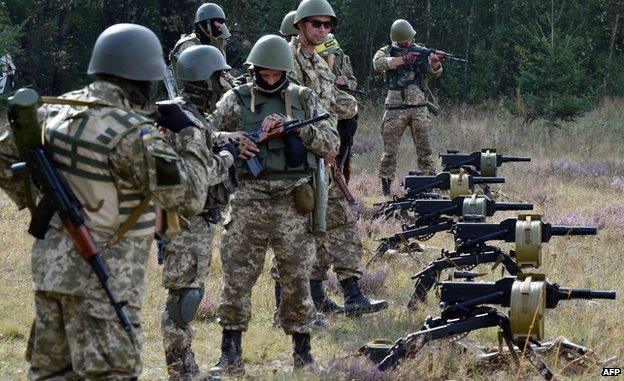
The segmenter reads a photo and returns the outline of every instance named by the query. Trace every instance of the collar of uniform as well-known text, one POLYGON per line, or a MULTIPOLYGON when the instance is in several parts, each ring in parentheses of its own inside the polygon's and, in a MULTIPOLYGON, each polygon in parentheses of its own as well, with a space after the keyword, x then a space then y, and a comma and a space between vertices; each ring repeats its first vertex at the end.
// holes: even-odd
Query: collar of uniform
POLYGON ((303 46, 297 36, 294 36, 292 40, 293 45, 296 46, 298 53, 300 54, 305 58, 309 60, 314 63, 318 62, 320 58, 320 56, 314 51, 310 54, 306 52, 303 46))
POLYGON ((120 87, 109 82, 99 80, 92 83, 88 86, 89 93, 89 97, 115 107, 124 107, 128 108, 131 107, 123 91, 120 87))

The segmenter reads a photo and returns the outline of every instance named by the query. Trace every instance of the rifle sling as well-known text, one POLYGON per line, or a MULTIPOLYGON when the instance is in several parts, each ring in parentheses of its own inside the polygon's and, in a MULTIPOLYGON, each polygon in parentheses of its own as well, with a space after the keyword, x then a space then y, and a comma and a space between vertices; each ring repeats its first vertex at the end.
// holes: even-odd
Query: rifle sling
POLYGON ((149 206, 151 200, 151 196, 147 196, 133 209, 130 215, 120 226, 114 234, 112 238, 106 242, 105 246, 109 247, 117 243, 134 225, 138 220, 145 212, 149 206))
POLYGON ((47 96, 41 96, 40 99, 41 103, 47 104, 62 105, 75 106, 82 107, 80 106, 87 107, 110 107, 113 106, 99 101, 90 101, 74 99, 70 99, 62 98, 47 96))

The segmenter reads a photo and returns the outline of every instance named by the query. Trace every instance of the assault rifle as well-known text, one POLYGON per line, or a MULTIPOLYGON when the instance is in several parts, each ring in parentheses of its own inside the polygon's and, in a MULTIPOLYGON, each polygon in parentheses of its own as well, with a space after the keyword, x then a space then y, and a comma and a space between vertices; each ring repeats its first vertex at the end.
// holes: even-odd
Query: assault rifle
MULTIPOLYGON (((260 146, 270 140, 281 137, 300 128, 329 118, 331 116, 327 112, 306 120, 295 119, 282 123, 283 131, 277 132, 267 132, 262 130, 261 128, 252 133, 248 134, 248 138, 256 144, 256 146, 260 146)), ((246 160, 248 168, 254 177, 258 177, 264 168, 258 157, 254 156, 246 160)))
POLYGON ((402 232, 383 239, 371 258, 367 265, 383 256, 386 251, 397 248, 399 244, 413 238, 424 242, 439 232, 452 230, 457 223, 453 217, 459 217, 460 221, 481 222, 494 215, 496 211, 511 210, 531 210, 534 206, 530 204, 496 202, 488 197, 474 195, 458 197, 452 200, 417 200, 410 203, 409 210, 414 212, 416 217, 409 226, 404 225, 402 232))
MULTIPOLYGON (((126 303, 117 301, 108 284, 109 275, 101 255, 101 249, 97 247, 85 223, 83 212, 83 207, 65 180, 59 173, 44 150, 41 140, 41 131, 37 119, 37 105, 39 98, 36 92, 30 89, 20 89, 13 97, 9 98, 9 119, 23 162, 14 164, 11 169, 15 176, 28 176, 38 189, 42 196, 37 205, 30 208, 32 216, 28 231, 32 235, 39 240, 44 239, 52 217, 57 214, 62 224, 74 243, 76 251, 91 266, 123 327, 126 332, 130 333, 133 327, 123 308, 126 303)), ((29 203, 34 206, 34 201, 29 203)))
POLYGON ((427 60, 426 62, 428 66, 428 59, 431 54, 435 54, 439 56, 444 60, 450 60, 463 63, 468 63, 468 60, 464 59, 452 54, 439 50, 425 47, 425 46, 415 44, 407 49, 407 53, 413 52, 419 54, 418 60, 421 61, 427 60))
POLYGON ((165 68, 165 74, 163 78, 163 82, 169 99, 171 100, 177 97, 178 92, 177 85, 176 81, 174 77, 172 67, 167 65, 165 68))
POLYGON ((443 171, 448 171, 463 168, 468 169, 471 174, 489 177, 496 176, 497 168, 502 166, 502 164, 512 162, 530 162, 532 158, 528 157, 504 156, 497 153, 495 149, 484 149, 482 150, 473 152, 469 154, 460 154, 459 151, 448 150, 446 154, 441 154, 440 157, 442 161, 443 171))
POLYGON ((403 359, 416 353, 428 342, 470 332, 479 329, 491 327, 500 327, 502 335, 511 353, 515 355, 514 344, 523 349, 523 353, 538 370, 543 377, 548 380, 552 379, 553 373, 551 369, 528 343, 538 343, 544 337, 544 309, 554 309, 561 300, 578 299, 616 299, 615 291, 596 291, 584 289, 569 289, 546 281, 545 276, 538 274, 523 274, 517 277, 506 277, 496 282, 440 282, 441 316, 436 318, 428 317, 420 330, 396 341, 378 365, 378 370, 385 371, 396 368, 403 359), (484 304, 510 307, 509 315, 499 312, 496 308, 483 306, 484 304))

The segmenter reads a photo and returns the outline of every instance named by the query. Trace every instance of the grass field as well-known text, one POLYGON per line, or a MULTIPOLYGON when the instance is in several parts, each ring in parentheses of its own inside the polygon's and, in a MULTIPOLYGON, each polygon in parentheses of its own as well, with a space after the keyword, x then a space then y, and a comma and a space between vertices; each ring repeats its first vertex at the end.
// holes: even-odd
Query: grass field
MULTIPOLYGON (((617 301, 563 301, 557 309, 547 311, 546 334, 549 339, 562 335, 575 342, 591 348, 602 357, 619 356, 614 365, 622 367, 624 354, 624 302, 624 262, 622 245, 624 241, 624 99, 607 101, 577 121, 564 124, 550 136, 540 123, 523 129, 520 122, 492 105, 446 110, 445 116, 434 119, 434 148, 438 153, 450 147, 468 151, 495 146, 501 153, 532 156, 533 163, 507 165, 500 172, 508 181, 496 188, 508 195, 510 201, 533 202, 548 222, 595 225, 601 229, 596 237, 556 237, 546 246, 543 270, 550 279, 568 287, 587 287, 618 291, 617 301)), ((368 271, 361 283, 371 296, 389 299, 390 309, 374 315, 356 319, 330 316, 329 327, 314 334, 313 352, 317 360, 326 370, 321 374, 292 376, 291 340, 271 325, 273 306, 273 283, 265 270, 254 290, 252 323, 243 344, 248 377, 263 379, 363 379, 517 379, 538 378, 537 373, 527 366, 518 372, 508 367, 486 372, 471 367, 471 359, 444 343, 436 345, 392 374, 379 374, 364 360, 354 357, 358 347, 376 338, 395 339, 419 328, 426 316, 439 314, 433 296, 421 311, 408 313, 405 306, 414 286, 409 277, 440 252, 437 248, 451 246, 450 238, 440 234, 429 242, 425 253, 415 258, 405 255, 389 258, 368 271)), ((28 370, 24 354, 33 312, 29 255, 32 239, 25 233, 29 213, 17 211, 3 192, 0 196, 0 379, 25 379, 28 370)), ((371 221, 366 218, 373 202, 381 201, 376 174, 381 147, 379 132, 380 108, 363 106, 355 147, 358 155, 353 160, 352 191, 366 205, 359 223, 366 250, 375 249, 376 239, 399 228, 399 224, 371 221)), ((147 297, 144 304, 144 368, 142 379, 153 380, 166 379, 166 372, 158 318, 164 304, 165 292, 160 286, 161 271, 153 254, 149 264, 147 297)), ((200 365, 208 369, 219 357, 220 328, 215 318, 221 284, 221 264, 215 247, 212 271, 208 279, 201 319, 195 323, 197 334, 194 347, 200 365)), ((406 133, 400 152, 399 177, 415 165, 415 151, 406 133)), ((566 379, 597 379, 602 368, 596 365, 575 375, 565 370, 553 360, 552 367, 566 379)), ((471 333, 469 338, 483 345, 497 346, 496 328, 471 333)), ((342 302, 333 279, 328 285, 334 298, 342 302)), ((503 213, 496 216, 495 221, 514 215, 503 213)), ((498 270, 486 279, 495 279, 501 274, 498 270)), ((394 183, 395 192, 400 192, 399 182, 394 183)))

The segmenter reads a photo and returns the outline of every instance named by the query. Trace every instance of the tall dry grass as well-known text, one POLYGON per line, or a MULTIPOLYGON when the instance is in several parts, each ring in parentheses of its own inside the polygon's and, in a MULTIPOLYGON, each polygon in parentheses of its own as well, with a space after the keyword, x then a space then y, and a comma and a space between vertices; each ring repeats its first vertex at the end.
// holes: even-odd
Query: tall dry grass
MULTIPOLYGON (((601 231, 597 237, 556 237, 545 247, 543 271, 553 280, 570 287, 587 287, 616 290, 620 299, 613 301, 563 301, 556 310, 548 311, 546 333, 550 339, 561 335, 592 348, 601 356, 624 356, 623 312, 624 280, 623 238, 624 188, 624 126, 623 99, 606 100, 599 108, 572 123, 565 123, 550 136, 540 123, 524 129, 519 121, 492 105, 452 108, 434 120, 432 131, 435 151, 442 152, 449 147, 469 151, 492 146, 507 154, 533 156, 532 164, 509 164, 499 171, 508 181, 497 187, 513 201, 532 201, 547 222, 599 225, 601 231)), ((354 357, 358 347, 371 340, 379 338, 395 339, 419 328, 426 316, 439 314, 433 294, 421 311, 409 313, 404 307, 412 291, 410 276, 452 242, 449 237, 441 234, 428 242, 425 252, 414 258, 407 256, 390 257, 367 271, 362 284, 371 296, 388 299, 392 307, 373 316, 351 319, 341 316, 330 316, 328 328, 314 333, 313 352, 326 371, 316 375, 292 375, 291 342, 282 332, 272 327, 273 285, 267 271, 263 273, 254 289, 252 322, 243 344, 248 375, 262 379, 282 380, 297 379, 327 380, 462 379, 530 379, 539 378, 529 366, 519 372, 509 367, 486 371, 473 367, 471 358, 444 342, 432 346, 393 374, 380 374, 365 360, 354 357)), ((6 196, 0 194, 0 379, 25 379, 28 367, 23 358, 33 313, 29 253, 32 240, 26 233, 28 213, 16 211, 6 196)), ((369 221, 366 217, 372 203, 381 201, 376 173, 381 149, 379 130, 382 108, 377 105, 365 105, 362 109, 353 162, 352 192, 366 205, 359 223, 366 251, 374 249, 377 239, 400 228, 396 222, 369 221)), ((159 316, 164 304, 165 291, 160 287, 160 269, 153 254, 149 264, 147 299, 144 304, 144 380, 166 379, 163 350, 159 328, 159 316)), ((217 360, 219 353, 220 329, 215 319, 215 310, 221 285, 221 264, 215 247, 213 265, 208 279, 201 317, 196 321, 197 337, 194 346, 199 363, 206 369, 217 360)), ((400 149, 399 178, 416 165, 415 151, 406 133, 400 149)), ((469 338, 482 345, 497 346, 497 333, 494 328, 472 333, 469 338)), ((600 366, 596 365, 583 372, 575 374, 564 373, 565 378, 580 380, 599 377, 600 366)), ((333 276, 328 283, 330 294, 341 302, 339 288, 333 276)), ((563 371, 563 366, 550 359, 556 372, 563 371)), ((393 184, 394 193, 400 193, 400 180, 393 184)), ((501 275, 497 270, 485 278, 492 280, 501 275)), ((496 220, 514 215, 504 212, 496 220)))

